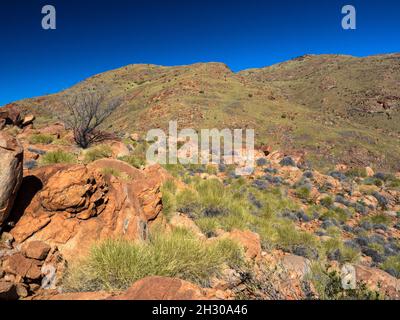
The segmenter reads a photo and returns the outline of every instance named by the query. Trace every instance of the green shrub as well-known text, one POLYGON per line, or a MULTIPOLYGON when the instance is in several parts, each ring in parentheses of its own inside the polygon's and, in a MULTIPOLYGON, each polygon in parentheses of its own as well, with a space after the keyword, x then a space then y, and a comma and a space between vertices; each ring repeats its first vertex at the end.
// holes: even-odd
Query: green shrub
POLYGON ((320 204, 325 207, 328 208, 329 208, 333 205, 334 201, 333 201, 332 197, 328 196, 330 197, 326 197, 320 200, 320 204))
POLYGON ((51 144, 55 140, 54 136, 45 134, 35 134, 31 136, 29 140, 29 143, 34 144, 51 144))
POLYGON ((277 236, 275 240, 276 245, 280 247, 286 251, 292 251, 296 247, 303 247, 309 250, 313 250, 313 251, 317 249, 318 243, 317 237, 310 233, 299 230, 297 230, 294 224, 290 222, 286 222, 276 226, 277 236))
POLYGON ((104 158, 110 158, 112 155, 112 148, 106 145, 98 145, 100 146, 93 147, 86 151, 84 155, 84 162, 87 163, 93 162, 104 158))
POLYGON ((325 255, 328 255, 333 253, 339 250, 340 255, 339 256, 339 262, 344 263, 356 263, 360 259, 361 255, 360 251, 358 250, 344 245, 343 241, 338 238, 332 238, 322 243, 322 248, 324 251, 325 255))
POLYGON ((377 224, 382 224, 389 225, 391 222, 391 218, 388 216, 384 214, 378 214, 373 216, 372 215, 369 219, 372 223, 377 224))
POLYGON ((388 272, 394 276, 398 278, 400 278, 400 255, 396 255, 398 256, 392 256, 387 258, 387 259, 381 266, 382 269, 388 272))
POLYGON ((48 152, 40 158, 40 164, 45 165, 55 164, 66 163, 75 163, 77 162, 77 158, 74 154, 65 152, 61 150, 56 150, 58 151, 54 151, 48 152))
POLYGON ((120 157, 119 160, 126 162, 132 166, 139 169, 143 167, 146 163, 145 159, 138 157, 134 155, 132 155, 128 156, 120 157))
POLYGON ((346 176, 350 177, 351 178, 360 177, 364 178, 367 177, 367 173, 365 168, 351 168, 346 172, 346 176))
POLYGON ((234 268, 239 268, 243 263, 243 251, 238 244, 229 240, 222 240, 209 243, 199 239, 188 231, 184 229, 177 228, 168 233, 161 232, 151 236, 148 242, 131 242, 123 240, 108 240, 93 247, 88 256, 69 269, 63 283, 64 289, 68 291, 125 290, 138 280, 148 276, 157 276, 175 277, 193 282, 204 286, 208 285, 211 277, 218 276, 224 265, 234 268))
POLYGON ((105 175, 110 175, 116 177, 121 177, 122 173, 118 170, 113 168, 104 168, 100 171, 105 175))
POLYGON ((311 192, 309 188, 302 186, 303 187, 298 187, 295 192, 296 196, 301 199, 308 201, 310 197, 310 194, 311 192))

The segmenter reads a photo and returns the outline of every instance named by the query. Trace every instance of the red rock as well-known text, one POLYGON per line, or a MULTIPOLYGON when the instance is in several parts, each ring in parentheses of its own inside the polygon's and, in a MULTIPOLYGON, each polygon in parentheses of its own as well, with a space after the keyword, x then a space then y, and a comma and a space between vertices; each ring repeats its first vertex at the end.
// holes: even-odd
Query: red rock
POLYGON ((388 297, 392 299, 400 299, 400 280, 392 276, 384 271, 380 269, 367 267, 365 266, 357 265, 353 267, 355 267, 356 275, 356 282, 363 282, 370 288, 377 291, 382 292, 388 297))
POLYGON ((232 231, 223 235, 223 237, 227 237, 235 241, 236 241, 243 246, 245 250, 246 256, 249 259, 255 259, 261 257, 261 247, 260 236, 257 234, 247 230, 248 231, 242 231, 236 229, 232 231))
POLYGON ((301 279, 303 279, 311 270, 311 262, 307 259, 306 258, 294 255, 288 255, 283 257, 281 261, 282 265, 286 271, 291 272, 292 272, 301 279))
POLYGON ((0 108, 0 120, 4 120, 5 124, 11 125, 20 126, 22 122, 20 111, 13 105, 10 104, 2 108, 0 108))
POLYGON ((33 259, 25 258, 21 253, 17 253, 5 259, 3 263, 3 268, 6 273, 8 273, 25 278, 25 277, 29 279, 36 280, 40 278, 41 274, 41 269, 40 271, 41 266, 39 262, 33 259))
POLYGON ((10 213, 23 178, 23 150, 18 140, 4 132, 0 132, 0 227, 6 220, 10 213))
POLYGON ((99 291, 101 292, 85 292, 73 293, 51 294, 43 294, 34 296, 31 300, 45 300, 66 301, 84 301, 101 300, 105 300, 111 296, 111 294, 107 292, 99 291))
POLYGON ((203 289, 189 282, 174 278, 154 276, 155 277, 147 277, 136 282, 124 293, 118 296, 111 298, 110 300, 206 300, 206 294, 203 289))
POLYGON ((39 241, 33 241, 25 244, 22 248, 22 253, 28 258, 30 258, 38 260, 45 260, 51 248, 50 246, 43 242, 39 241))
POLYGON ((81 165, 60 165, 44 167, 30 171, 29 182, 24 182, 17 200, 18 204, 13 212, 16 216, 21 215, 11 233, 18 243, 37 240, 45 242, 52 246, 57 246, 65 258, 75 257, 80 254, 85 254, 94 242, 112 237, 123 237, 130 240, 147 239, 149 225, 160 215, 162 206, 160 186, 169 175, 160 167, 155 167, 144 170, 139 170, 126 163, 116 160, 99 160, 87 166, 81 165), (116 168, 130 176, 129 180, 103 176, 102 171, 103 167, 116 168))
POLYGON ((21 125, 24 127, 25 127, 32 124, 35 119, 35 116, 33 115, 29 115, 25 116, 23 120, 21 125))
POLYGON ((17 291, 15 286, 12 282, 8 282, 0 280, 0 301, 7 301, 18 300, 19 296, 18 297, 17 291))

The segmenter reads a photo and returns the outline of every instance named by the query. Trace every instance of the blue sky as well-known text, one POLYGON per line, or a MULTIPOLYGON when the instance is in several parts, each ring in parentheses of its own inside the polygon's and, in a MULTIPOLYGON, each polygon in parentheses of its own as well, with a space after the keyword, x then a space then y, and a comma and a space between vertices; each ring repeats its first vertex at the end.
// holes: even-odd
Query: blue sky
POLYGON ((0 105, 24 98, 53 93, 66 88, 92 75, 129 64, 146 63, 165 65, 178 65, 211 61, 224 62, 234 71, 255 67, 261 67, 290 59, 303 54, 336 53, 360 56, 400 51, 400 1, 396 0, 248 0, 145 0, 45 0, 1 0, 0 8, 0 105), (47 4, 55 5, 57 12, 57 31, 46 31, 41 28, 41 8, 47 4), (348 3, 357 8, 357 30, 346 31, 341 28, 341 8, 348 3))

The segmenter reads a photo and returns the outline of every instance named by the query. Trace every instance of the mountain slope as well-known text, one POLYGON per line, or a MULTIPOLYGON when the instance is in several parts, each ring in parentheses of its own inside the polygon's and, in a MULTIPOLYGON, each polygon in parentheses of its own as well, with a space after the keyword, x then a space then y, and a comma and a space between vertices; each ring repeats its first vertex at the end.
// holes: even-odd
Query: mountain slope
POLYGON ((388 170, 400 170, 400 130, 398 125, 400 118, 400 55, 388 55, 359 58, 347 56, 321 55, 301 57, 281 64, 261 69, 255 69, 234 73, 225 65, 220 63, 201 63, 188 66, 166 67, 151 65, 132 65, 94 76, 59 94, 21 101, 14 103, 27 112, 34 112, 45 122, 65 112, 61 102, 63 93, 76 93, 86 87, 102 85, 110 89, 111 95, 123 97, 123 103, 110 118, 103 128, 122 134, 134 132, 146 133, 151 128, 167 128, 169 120, 177 120, 180 128, 255 128, 257 142, 267 144, 290 153, 297 152, 305 153, 308 160, 318 167, 328 169, 341 162, 354 166, 371 166, 388 170))

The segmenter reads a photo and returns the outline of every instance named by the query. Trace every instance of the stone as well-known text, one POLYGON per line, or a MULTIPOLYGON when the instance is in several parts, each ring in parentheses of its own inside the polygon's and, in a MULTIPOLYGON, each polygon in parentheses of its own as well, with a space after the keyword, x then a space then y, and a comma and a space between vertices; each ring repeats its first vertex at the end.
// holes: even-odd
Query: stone
POLYGON ((226 237, 233 240, 237 242, 244 247, 246 256, 249 259, 257 259, 261 257, 261 243, 259 235, 250 231, 243 231, 235 229, 230 232, 223 235, 222 237, 226 237))
POLYGON ((282 258, 281 262, 282 266, 285 270, 293 273, 300 279, 306 278, 307 273, 308 275, 311 270, 311 261, 306 258, 300 256, 294 255, 287 255, 282 258))
POLYGON ((38 260, 45 260, 48 254, 51 249, 51 247, 45 243, 41 241, 30 241, 32 242, 25 243, 22 248, 22 253, 28 258, 30 258, 38 260))
POLYGON ((178 214, 176 214, 170 219, 169 224, 174 227, 179 227, 184 228, 189 230, 199 237, 200 238, 205 238, 205 236, 201 231, 200 229, 193 220, 188 217, 184 215, 178 214))
POLYGON ((42 294, 34 296, 31 300, 44 300, 65 301, 88 301, 101 300, 105 300, 111 297, 111 294, 108 292, 100 291, 98 292, 88 292, 66 293, 46 294, 42 294))
POLYGON ((25 127, 33 123, 35 119, 35 116, 33 115, 28 115, 26 116, 25 116, 22 122, 22 126, 25 127))
POLYGON ((17 294, 18 294, 19 298, 26 298, 29 294, 28 288, 30 287, 22 283, 19 283, 15 285, 17 294))
POLYGON ((30 176, 25 177, 16 201, 15 214, 23 212, 22 216, 16 220, 16 224, 11 233, 17 242, 22 244, 26 241, 42 241, 51 246, 57 246, 66 260, 86 253, 94 242, 107 239, 111 237, 122 237, 128 240, 147 240, 149 227, 158 217, 162 209, 161 185, 171 177, 164 169, 159 166, 150 167, 143 170, 137 169, 122 161, 107 159, 94 162, 87 166, 83 165, 57 165, 42 167, 29 171, 30 176), (109 176, 104 176, 102 172, 103 168, 116 168, 130 179, 121 179, 109 176))
POLYGON ((10 104, 2 108, 0 108, 0 121, 4 122, 5 125, 9 125, 20 126, 22 122, 20 111, 14 106, 14 105, 10 104))
POLYGON ((360 265, 355 265, 354 267, 355 269, 357 282, 362 282, 366 284, 370 289, 378 291, 384 293, 388 297, 392 299, 400 299, 400 280, 392 276, 386 272, 380 269, 368 267, 360 265))
POLYGON ((136 282, 124 293, 110 299, 111 300, 206 300, 206 295, 202 288, 189 282, 174 278, 154 276, 155 277, 147 277, 136 282))
POLYGON ((4 260, 3 264, 3 268, 5 272, 17 276, 30 279, 35 280, 39 279, 41 275, 40 267, 40 263, 36 260, 25 258, 21 253, 15 253, 4 260))
POLYGON ((4 132, 0 132, 0 226, 5 222, 9 215, 13 206, 16 197, 23 178, 23 149, 18 140, 4 132))
POLYGON ((0 280, 0 301, 11 301, 18 300, 19 296, 18 296, 15 284, 11 282, 7 282, 2 280, 0 280))
POLYGON ((365 174, 366 172, 367 177, 373 177, 375 174, 374 170, 370 167, 366 167, 365 170, 365 174))

